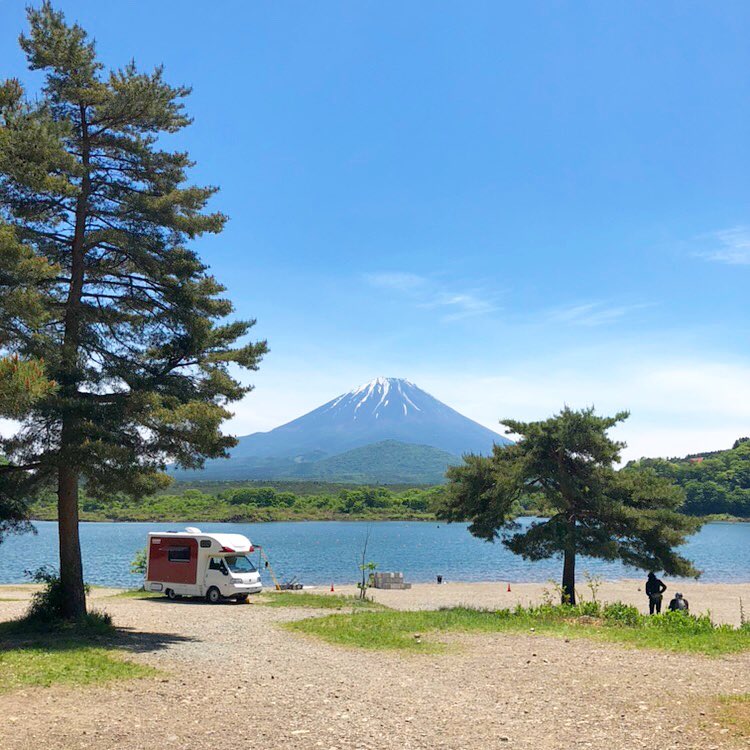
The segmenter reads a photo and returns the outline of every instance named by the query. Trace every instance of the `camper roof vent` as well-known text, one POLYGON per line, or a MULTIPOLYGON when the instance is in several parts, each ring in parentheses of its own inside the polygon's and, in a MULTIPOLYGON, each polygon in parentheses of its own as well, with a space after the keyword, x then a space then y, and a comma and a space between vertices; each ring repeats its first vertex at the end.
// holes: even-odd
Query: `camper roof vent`
POLYGON ((194 527, 186 527, 185 531, 188 533, 193 534, 200 534, 201 532, 200 528, 194 527))

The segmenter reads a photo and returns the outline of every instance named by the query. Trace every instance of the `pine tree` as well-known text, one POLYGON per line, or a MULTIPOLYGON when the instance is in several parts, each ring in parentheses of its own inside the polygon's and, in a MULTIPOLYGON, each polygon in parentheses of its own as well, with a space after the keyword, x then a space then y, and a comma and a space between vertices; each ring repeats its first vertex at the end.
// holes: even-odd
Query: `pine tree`
POLYGON ((531 561, 558 556, 563 557, 562 600, 575 604, 576 557, 582 555, 612 561, 617 560, 644 570, 663 570, 668 574, 690 576, 699 574, 689 561, 674 551, 701 523, 677 512, 685 497, 680 489, 651 471, 614 470, 624 444, 608 438, 607 431, 629 416, 625 411, 610 417, 597 416, 592 408, 575 411, 566 407, 560 414, 541 422, 502 421, 509 433, 521 436, 517 443, 506 447, 495 446, 492 456, 466 455, 463 465, 449 468, 447 498, 439 515, 447 521, 471 521, 470 533, 489 542, 500 538, 511 551, 531 561), (533 524, 525 531, 519 531, 513 519, 519 500, 531 493, 542 493, 551 517, 533 524))
POLYGON ((30 33, 19 38, 31 69, 45 73, 41 97, 28 98, 17 80, 0 85, 0 300, 0 348, 24 359, 44 361, 47 374, 57 387, 22 410, 20 430, 0 446, 10 463, 0 469, 0 492, 7 497, 29 496, 51 486, 57 489, 61 579, 66 599, 66 616, 74 618, 86 613, 78 529, 78 486, 84 482, 88 494, 105 498, 115 492, 141 496, 165 484, 164 463, 171 458, 184 467, 198 468, 206 458, 223 457, 236 440, 219 432, 221 423, 230 415, 225 407, 249 391, 229 374, 231 364, 255 370, 266 349, 265 342, 237 344, 255 322, 225 321, 233 307, 189 243, 204 234, 221 232, 226 217, 205 209, 216 188, 187 185, 188 154, 162 148, 169 135, 190 124, 182 102, 190 90, 165 83, 162 69, 141 73, 133 62, 106 74, 88 34, 46 3, 28 11, 30 33), (8 301, 14 293, 23 304, 8 301))

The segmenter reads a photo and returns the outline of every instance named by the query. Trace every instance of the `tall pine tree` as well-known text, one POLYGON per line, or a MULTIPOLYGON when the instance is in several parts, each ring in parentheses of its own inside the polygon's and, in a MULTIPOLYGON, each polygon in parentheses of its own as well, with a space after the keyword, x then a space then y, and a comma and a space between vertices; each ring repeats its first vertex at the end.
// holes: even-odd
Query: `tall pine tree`
POLYGON ((521 436, 517 443, 506 447, 496 446, 491 457, 467 455, 462 465, 449 468, 447 500, 439 515, 449 521, 471 521, 469 532, 490 542, 501 536, 508 549, 530 561, 559 556, 563 559, 562 600, 575 604, 576 561, 578 554, 622 563, 646 570, 663 570, 669 574, 692 576, 698 574, 690 562, 674 550, 702 524, 677 512, 685 498, 680 488, 650 471, 614 470, 624 444, 610 439, 606 432, 629 415, 624 411, 612 417, 597 416, 592 408, 575 411, 566 407, 560 414, 540 422, 503 421, 509 433, 521 436), (513 516, 519 500, 529 493, 542 493, 550 516, 534 523, 526 531, 519 531, 513 516))
POLYGON ((0 88, 0 213, 0 348, 24 359, 42 361, 57 387, 22 408, 20 430, 0 446, 10 463, 0 468, 0 492, 7 497, 28 497, 49 486, 57 488, 61 573, 68 618, 86 613, 78 527, 78 492, 82 481, 90 495, 105 497, 116 492, 139 496, 163 485, 165 461, 172 459, 184 467, 199 467, 206 458, 221 457, 236 442, 219 431, 229 413, 225 407, 249 391, 229 374, 231 364, 255 370, 266 349, 265 342, 237 344, 255 322, 225 321, 233 307, 188 243, 201 235, 221 232, 226 217, 205 209, 216 188, 187 185, 188 154, 162 148, 168 136, 190 124, 181 102, 190 90, 165 83, 162 68, 144 74, 133 63, 106 73, 86 32, 46 3, 27 12, 31 31, 19 39, 31 69, 45 73, 41 96, 28 99, 17 80, 6 81, 0 88))

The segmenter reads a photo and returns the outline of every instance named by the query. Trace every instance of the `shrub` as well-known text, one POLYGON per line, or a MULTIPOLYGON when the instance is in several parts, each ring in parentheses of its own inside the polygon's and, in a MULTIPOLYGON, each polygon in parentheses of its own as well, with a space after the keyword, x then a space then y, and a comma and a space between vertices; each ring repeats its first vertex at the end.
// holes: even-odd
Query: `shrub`
POLYGON ((136 553, 130 565, 130 572, 137 575, 146 575, 147 563, 146 548, 141 548, 136 553))
POLYGON ((621 602, 607 603, 603 608, 602 613, 603 618, 607 621, 613 623, 630 626, 637 626, 641 621, 641 616, 638 610, 635 606, 625 604, 621 602))
MULTIPOLYGON (((35 583, 43 584, 43 588, 33 593, 30 606, 25 616, 18 622, 20 627, 29 626, 33 629, 41 626, 45 629, 50 628, 55 628, 63 623, 64 603, 64 593, 58 573, 44 566, 34 571, 26 571, 27 576, 35 583)), ((90 610, 76 625, 96 634, 107 634, 113 630, 113 624, 111 615, 104 611, 90 610)), ((89 593, 90 587, 86 584, 84 592, 89 593)))
POLYGON ((581 601, 575 608, 578 612, 578 616, 595 617, 601 617, 601 607, 598 601, 594 600, 592 601, 581 601))
POLYGON ((652 627, 656 627, 677 634, 696 634, 710 632, 723 627, 715 625, 708 614, 698 616, 689 614, 682 611, 667 611, 667 612, 650 617, 647 622, 652 627))
MULTIPOLYGON (((43 584, 43 588, 37 591, 32 595, 31 602, 26 617, 30 620, 49 622, 63 618, 64 608, 64 594, 59 576, 51 569, 43 566, 34 571, 26 571, 26 575, 35 583, 43 584)), ((85 591, 88 593, 88 586, 85 591)))

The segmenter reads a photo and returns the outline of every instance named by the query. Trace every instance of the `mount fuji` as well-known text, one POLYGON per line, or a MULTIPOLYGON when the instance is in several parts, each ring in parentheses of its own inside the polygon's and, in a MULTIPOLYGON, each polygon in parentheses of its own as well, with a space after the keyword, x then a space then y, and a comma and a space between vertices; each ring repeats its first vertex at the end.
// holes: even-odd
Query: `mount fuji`
POLYGON ((458 462, 463 453, 490 453, 494 444, 505 445, 510 440, 464 416, 405 379, 379 377, 331 400, 313 411, 268 432, 258 432, 241 438, 228 459, 207 461, 203 471, 176 471, 176 478, 193 480, 246 479, 325 478, 330 481, 356 481, 355 475, 364 481, 392 482, 407 481, 442 481, 442 475, 449 464, 458 462))

